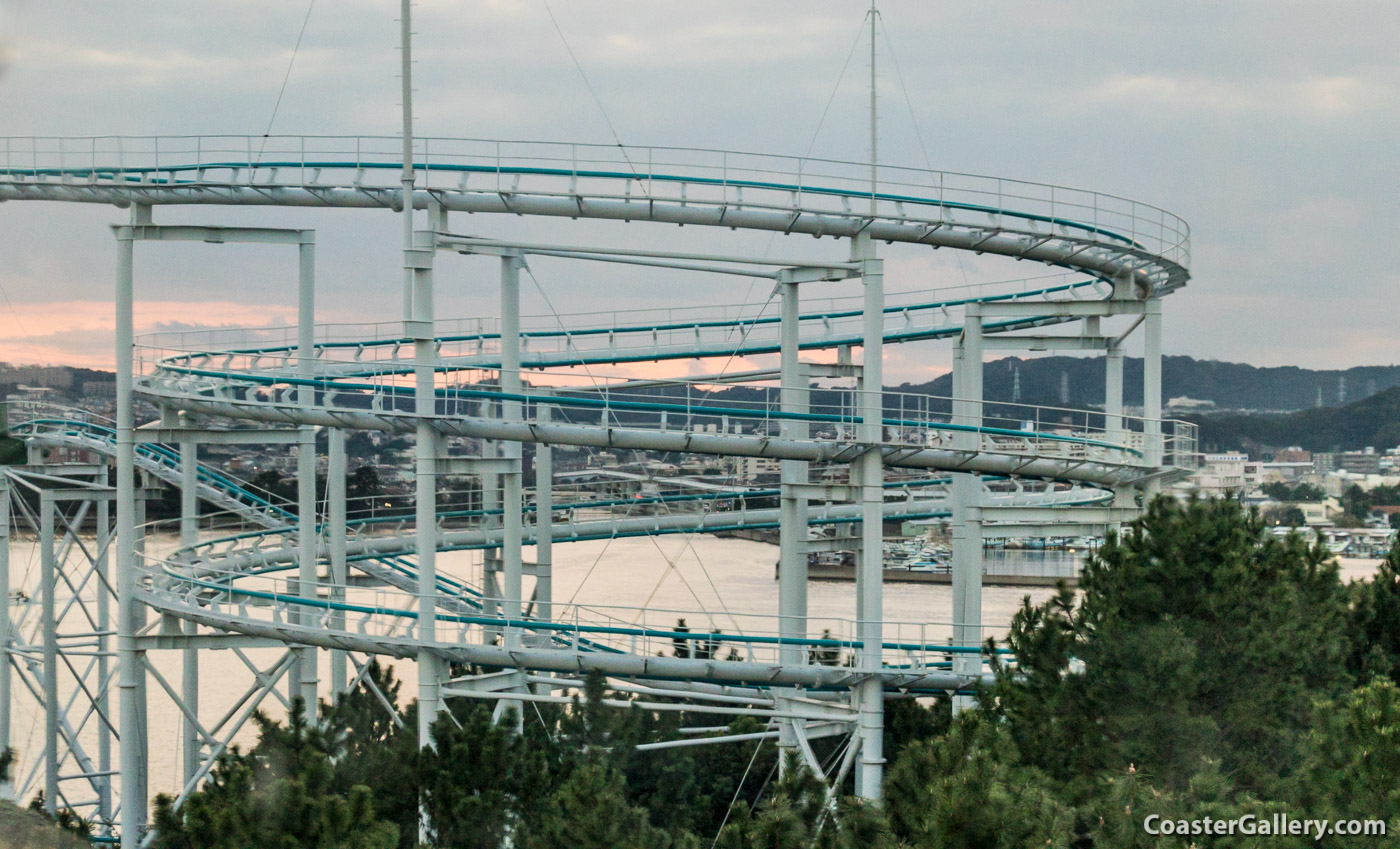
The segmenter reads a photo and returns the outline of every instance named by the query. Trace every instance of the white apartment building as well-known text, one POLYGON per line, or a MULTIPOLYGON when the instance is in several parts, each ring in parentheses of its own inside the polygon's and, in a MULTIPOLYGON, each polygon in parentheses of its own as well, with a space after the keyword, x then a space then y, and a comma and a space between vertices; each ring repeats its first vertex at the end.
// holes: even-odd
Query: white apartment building
POLYGON ((1190 477, 1190 483, 1202 497, 1242 496, 1260 484, 1260 463, 1250 461, 1247 455, 1239 453, 1204 454, 1202 467, 1190 477))

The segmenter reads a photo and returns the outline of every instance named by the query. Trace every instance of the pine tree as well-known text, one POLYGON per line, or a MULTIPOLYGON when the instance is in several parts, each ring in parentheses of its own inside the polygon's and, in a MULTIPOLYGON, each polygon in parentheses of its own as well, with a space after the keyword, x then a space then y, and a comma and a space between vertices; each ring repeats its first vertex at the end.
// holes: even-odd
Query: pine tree
POLYGON ((1299 776, 1297 798, 1300 806, 1309 813, 1334 819, 1379 819, 1388 823, 1388 837, 1348 837, 1348 846, 1391 846, 1400 830, 1400 687, 1388 679, 1379 678, 1320 709, 1318 726, 1310 736, 1308 761, 1299 776))
POLYGON ((1348 669, 1362 682, 1376 675, 1388 676, 1392 681, 1400 682, 1400 541, 1399 539, 1370 580, 1353 582, 1351 586, 1351 605, 1348 617, 1349 650, 1347 660, 1348 669))
POLYGON ((155 809, 156 845, 162 849, 245 849, 250 846, 296 849, 393 849, 398 843, 398 828, 376 817, 369 788, 356 784, 346 796, 333 793, 330 749, 323 734, 305 722, 301 700, 294 700, 285 726, 256 714, 260 742, 247 756, 234 749, 221 755, 205 786, 189 797, 177 812, 169 795, 157 796, 155 809))
POLYGON ((1006 721, 1022 757, 1064 782, 1085 781, 1102 770, 1120 772, 1132 763, 1148 770, 1165 789, 1183 791, 1206 757, 1217 759, 1241 791, 1270 794, 1297 764, 1315 699, 1333 696, 1345 690, 1345 593, 1329 553, 1294 536, 1282 540, 1267 534, 1260 518, 1232 500, 1179 502, 1159 497, 1122 536, 1112 536, 1084 568, 1078 601, 1066 591, 1041 606, 1026 605, 1013 620, 1009 641, 1017 662, 1004 670, 982 703, 1006 721))
POLYGON ((522 822, 517 836, 519 849, 668 849, 673 844, 666 832, 650 825, 645 810, 628 804, 622 775, 608 765, 606 756, 599 752, 591 752, 552 796, 550 808, 533 822, 522 822))
POLYGON ((1019 849, 1032 846, 1068 847, 1073 834, 1073 811, 1055 799, 1052 782, 1037 769, 1022 765, 1010 736, 995 722, 974 711, 959 715, 945 736, 909 746, 890 772, 885 785, 885 809, 895 835, 917 849, 1019 849))

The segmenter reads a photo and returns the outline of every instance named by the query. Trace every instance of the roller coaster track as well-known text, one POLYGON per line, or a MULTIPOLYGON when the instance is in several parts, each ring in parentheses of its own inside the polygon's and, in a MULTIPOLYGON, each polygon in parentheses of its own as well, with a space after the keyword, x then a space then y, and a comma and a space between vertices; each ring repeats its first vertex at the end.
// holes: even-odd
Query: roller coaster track
MULTIPOLYGON (((314 512, 314 466, 301 465, 301 511, 209 466, 192 470, 196 496, 241 523, 160 556, 129 548, 137 533, 130 493, 118 492, 120 603, 158 612, 156 623, 132 616, 115 628, 125 683, 122 722, 144 722, 144 668, 177 696, 145 659, 142 646, 183 647, 195 681, 199 640, 269 640, 298 658, 256 675, 265 695, 283 669, 297 668, 293 690, 315 703, 314 648, 417 659, 430 680, 451 661, 504 673, 439 683, 454 696, 548 700, 592 671, 653 694, 744 701, 794 734, 804 717, 851 729, 866 795, 878 794, 883 697, 967 691, 986 678, 980 616, 982 526, 1112 528, 1134 516, 1140 498, 1188 470, 1197 447, 1193 425, 1122 412, 1123 337, 1103 336, 1100 317, 1135 316, 1154 340, 1145 357, 1160 395, 1160 300, 1189 280, 1189 227, 1164 209, 1112 195, 1024 181, 883 165, 873 186, 869 164, 713 150, 416 138, 407 170, 399 136, 0 138, 0 199, 109 204, 134 208, 130 223, 120 227, 119 298, 130 297, 132 244, 164 240, 281 242, 302 248, 299 326, 152 334, 132 340, 129 310, 118 324, 120 374, 131 386, 117 401, 128 415, 137 397, 214 443, 229 424, 294 426, 305 450, 313 427, 415 435, 417 512, 316 526, 296 514, 314 512), (811 637, 802 581, 800 615, 792 612, 793 573, 783 570, 779 616, 555 604, 538 616, 532 600, 435 572, 436 551, 509 551, 519 586, 519 544, 782 528, 783 557, 806 557, 801 525, 861 528, 835 541, 862 552, 858 597, 879 599, 881 521, 951 517, 954 542, 954 638, 866 611, 811 637), (310 230, 155 224, 155 206, 224 206, 392 209, 428 210, 430 229, 418 232, 405 214, 405 321, 391 325, 313 325, 310 230), (752 305, 519 317, 519 273, 535 255, 746 275, 788 283, 863 279, 863 296, 798 303, 794 284, 778 317, 752 305), (524 444, 781 461, 782 486, 609 499, 593 495, 537 511, 522 489, 524 444), (450 231, 452 223, 502 216, 605 220, 766 232, 850 241, 851 260, 748 258, 502 242, 450 231), (1101 410, 1069 410, 985 401, 981 391, 982 334, 1026 342, 1016 332, 1082 321, 1077 350, 1105 350, 1117 390, 1101 410), (880 242, 975 252, 1048 266, 1050 275, 956 289, 920 289, 884 299, 880 242), (438 321, 416 310, 420 282, 430 306, 433 256, 454 251, 502 259, 502 317, 438 321), (960 347, 952 398, 879 390, 881 345, 951 337, 960 347), (780 353, 782 369, 674 380, 615 379, 580 367, 780 353), (434 511, 439 468, 492 480, 494 502, 472 510, 434 511), (797 351, 858 347, 874 359, 857 366, 843 353, 825 375, 857 379, 857 387, 813 389, 797 351), (339 558, 357 573, 339 585, 319 579, 314 562, 339 558), (462 459, 443 450, 455 438, 497 453, 462 459), (842 469, 837 484, 813 484, 807 463, 842 469), (701 634, 671 624, 687 615, 712 627, 701 634)), ((177 446, 62 414, 15 424, 14 432, 42 447, 78 448, 118 458, 116 466, 180 486, 192 478, 177 446)), ((218 750, 190 711, 185 732, 192 746, 218 750)), ((186 795, 209 770, 197 757, 186 761, 186 795)), ((145 776, 123 771, 123 790, 138 800, 145 776)), ((144 749, 124 735, 122 757, 145 759, 144 749)))
MULTIPOLYGON (((296 516, 272 496, 200 463, 200 497, 234 516, 266 528, 213 538, 150 563, 142 599, 154 607, 216 628, 306 644, 408 658, 423 644, 412 628, 412 596, 418 577, 412 561, 416 543, 404 516, 387 516, 357 521, 346 554, 360 571, 394 590, 394 603, 352 604, 300 598, 270 577, 295 568, 297 555, 296 516), (329 627, 336 612, 359 614, 354 636, 329 627), (298 626, 296 610, 312 607, 318 615, 309 627, 298 626)), ((458 662, 490 666, 515 665, 557 672, 580 672, 600 666, 631 678, 676 677, 638 669, 614 657, 586 663, 560 655, 560 649, 619 655, 621 650, 598 639, 602 635, 669 647, 677 640, 707 639, 745 648, 750 659, 783 644, 771 633, 689 633, 625 626, 604 607, 579 605, 572 622, 513 621, 482 613, 481 593, 459 581, 438 576, 443 621, 459 626, 451 638, 436 643, 443 656, 458 662), (520 627, 541 637, 532 649, 544 652, 537 657, 470 641, 468 634, 497 632, 504 627, 520 627)), ((554 541, 563 542, 687 533, 719 533, 778 526, 777 508, 749 508, 746 502, 776 499, 779 489, 755 489, 745 492, 582 501, 566 504, 559 512, 572 517, 555 526, 554 541), (719 511, 591 520, 571 516, 625 505, 632 508, 699 499, 738 506, 719 511)), ((937 670, 952 653, 981 651, 977 646, 960 647, 941 642, 888 642, 894 660, 886 679, 889 690, 946 690, 951 679, 945 672, 920 677, 900 665, 937 670)), ((74 418, 41 418, 18 423, 11 432, 44 448, 70 447, 114 455, 116 433, 108 426, 74 418)), ((946 477, 886 483, 886 488, 903 498, 885 503, 887 521, 947 517, 947 498, 915 494, 947 484, 946 477)), ((850 684, 852 671, 817 666, 805 677, 776 676, 771 663, 736 671, 721 680, 752 684, 796 683, 819 688, 850 684)), ((1059 491, 989 495, 989 504, 1086 506, 1103 504, 1113 496, 1107 491, 1079 488, 1059 491)), ((144 442, 138 452, 139 467, 175 487, 183 480, 177 447, 144 442)), ((500 546, 501 528, 439 528, 437 551, 476 550, 500 546)), ((860 518, 853 505, 827 505, 808 516, 812 526, 852 523, 860 518)), ((810 649, 853 649, 852 635, 801 641, 810 649)), ((484 518, 494 510, 442 514, 443 519, 484 518)), ((676 665, 663 661, 649 666, 668 668, 676 665)))

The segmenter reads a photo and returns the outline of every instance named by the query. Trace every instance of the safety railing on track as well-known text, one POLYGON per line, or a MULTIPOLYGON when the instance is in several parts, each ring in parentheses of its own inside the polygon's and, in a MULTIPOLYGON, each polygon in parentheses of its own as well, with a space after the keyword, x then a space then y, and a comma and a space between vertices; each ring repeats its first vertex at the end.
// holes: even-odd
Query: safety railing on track
MULTIPOLYGON (((868 163, 720 150, 423 137, 415 139, 414 160, 422 176, 418 187, 443 191, 484 191, 503 196, 521 193, 575 197, 582 195, 641 201, 661 198, 684 204, 732 208, 802 209, 845 216, 873 213, 878 217, 996 227, 1121 245, 1185 267, 1189 265, 1189 228, 1180 218, 1156 206, 1105 193, 1013 179, 883 165, 872 189, 868 163)), ((14 182, 66 181, 142 186, 202 185, 396 188, 401 168, 401 141, 396 136, 296 136, 30 137, 3 138, 1 179, 14 182)))
MULTIPOLYGON (((779 389, 771 384, 730 383, 717 393, 713 385, 697 381, 674 381, 641 387, 594 373, 559 375, 560 379, 593 384, 576 388, 524 388, 518 393, 501 392, 494 372, 466 370, 439 377, 434 416, 446 418, 498 418, 502 404, 519 402, 528 421, 543 404, 554 409, 556 423, 732 435, 779 436, 783 422, 803 422, 818 440, 841 443, 860 441, 861 393, 848 389, 814 390, 809 412, 781 411, 779 389)), ((955 398, 886 391, 881 398, 884 414, 880 443, 897 447, 966 449, 957 434, 975 434, 973 450, 991 454, 1092 461, 1142 467, 1155 457, 1172 458, 1195 454, 1195 425, 1185 422, 1122 416, 1115 427, 1101 412, 987 401, 978 402, 972 415, 953 416, 955 398)), ((236 354, 200 354, 204 367, 174 365, 184 353, 138 346, 139 384, 153 392, 175 397, 214 398, 235 406, 275 406, 290 411, 303 404, 302 394, 311 391, 315 408, 401 417, 414 415, 413 375, 395 367, 382 374, 364 364, 318 357, 311 365, 314 372, 331 376, 303 378, 299 359, 289 355, 236 354), (335 376, 352 367, 360 369, 353 379, 337 380, 335 376)), ((551 372, 533 372, 535 380, 549 380, 551 372)))
MULTIPOLYGON (((482 599, 479 612, 438 611, 432 634, 420 629, 420 598, 413 592, 392 588, 368 588, 317 581, 315 595, 306 594, 297 578, 266 574, 191 577, 183 573, 184 564, 147 556, 142 567, 145 591, 176 605, 201 608, 214 617, 261 622, 275 626, 291 624, 396 642, 445 646, 500 646, 505 629, 518 629, 530 647, 572 651, 597 651, 778 664, 784 647, 799 647, 807 664, 849 665, 860 642, 860 621, 836 617, 808 617, 808 637, 784 638, 777 615, 588 604, 555 603, 551 620, 503 617, 507 599, 482 599)), ((934 622, 908 622, 882 621, 884 664, 905 671, 947 668, 953 655, 984 653, 983 645, 951 645, 952 624, 934 622)), ((518 602, 521 611, 531 608, 529 599, 518 602)))
MULTIPOLYGON (((779 350, 780 319, 775 308, 718 306, 525 317, 521 334, 522 358, 528 366, 547 366, 770 353, 779 350)), ((956 298, 944 290, 909 293, 885 308, 886 341, 912 341, 956 334, 961 329, 960 309, 969 302, 1024 301, 1057 296, 1073 299, 1101 296, 1108 290, 1103 283, 1076 275, 1054 275, 973 287, 955 287, 956 298)), ((249 357, 255 365, 286 364, 298 351, 298 328, 278 326, 257 328, 165 331, 141 335, 140 344, 196 353, 174 356, 171 362, 201 365, 221 362, 229 352, 249 357)), ((316 357, 349 359, 353 364, 340 371, 353 375, 367 363, 377 366, 396 363, 410 369, 414 350, 399 321, 364 324, 320 324, 314 330, 316 357)), ((857 298, 832 298, 809 303, 798 324, 802 347, 828 347, 861 343, 864 318, 857 298)), ((437 321, 435 354, 446 363, 465 368, 475 360, 497 363, 501 354, 498 321, 474 318, 437 321)), ((993 321, 983 325, 990 330, 1003 330, 1067 320, 1049 315, 1040 318, 993 321)))

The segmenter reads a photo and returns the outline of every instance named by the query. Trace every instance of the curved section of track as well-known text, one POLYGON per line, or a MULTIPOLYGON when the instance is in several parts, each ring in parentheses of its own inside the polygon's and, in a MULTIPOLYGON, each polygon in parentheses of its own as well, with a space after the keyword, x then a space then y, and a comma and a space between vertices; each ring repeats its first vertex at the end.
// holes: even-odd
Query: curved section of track
MULTIPOLYGON (((844 237, 867 233, 876 240, 955 248, 1031 260, 1109 278, 1132 277, 1143 294, 1164 294, 1185 284, 1189 276, 1189 228, 1180 218, 1152 205, 1097 192, 994 177, 881 166, 882 182, 871 191, 868 164, 712 150, 424 138, 416 140, 415 165, 422 181, 413 203, 467 212, 659 222, 844 237)), ((393 137, 202 137, 7 138, 0 176, 0 200, 29 199, 116 203, 395 208, 401 204, 399 140, 393 137)))
MULTIPOLYGON (((1187 283, 1190 232, 1182 220, 1156 207, 1100 193, 991 177, 882 167, 882 183, 870 186, 868 164, 716 151, 419 138, 413 205, 460 212, 666 223, 947 247, 1037 262, 1070 272, 1063 281, 956 298, 921 294, 885 309, 884 337, 891 342, 947 337, 962 330, 952 312, 971 303, 1108 296, 1160 297, 1187 283)), ((499 329, 478 323, 437 339, 439 379, 431 410, 417 406, 402 331, 341 339, 327 330, 308 369, 291 342, 253 333, 221 341, 207 337, 145 340, 135 389, 149 401, 199 417, 410 433, 426 420, 439 434, 483 440, 844 463, 873 447, 856 436, 867 428, 854 395, 835 393, 806 412, 783 411, 770 385, 725 383, 734 393, 720 397, 705 382, 560 384, 504 393, 487 373, 500 368, 499 329), (786 436, 782 424, 801 420, 810 436, 786 436), (497 413, 508 406, 522 409, 518 419, 497 413)), ((779 660, 785 640, 756 626, 718 635, 741 651, 729 659, 654 656, 683 636, 662 627, 616 623, 610 613, 575 608, 572 621, 502 620, 478 591, 450 579, 438 579, 440 614, 432 634, 417 628, 412 536, 404 527, 360 531, 351 543, 355 567, 395 595, 365 605, 302 595, 276 583, 295 553, 286 509, 213 470, 199 472, 200 496, 264 528, 192 547, 165 561, 147 561, 140 598, 161 612, 209 626, 299 644, 409 656, 425 648, 445 658, 487 666, 769 686, 848 687, 871 672, 779 660), (531 639, 509 649, 494 639, 505 629, 520 629, 531 639)), ((0 199, 129 204, 400 208, 398 138, 102 137, 79 139, 4 139, 0 199)), ((1011 496, 1009 503, 1067 507, 1101 503, 1112 495, 1099 490, 1169 475, 1196 446, 1190 424, 1124 419, 1110 427, 1100 413, 981 404, 971 421, 952 417, 952 399, 885 393, 878 449, 887 467, 1069 481, 1073 487, 1011 496), (997 408, 1006 421, 988 421, 984 411, 997 408)), ((773 352, 773 318, 721 314, 532 329, 522 363, 526 369, 773 352)), ((889 622, 880 677, 887 687, 918 691, 959 689, 973 680, 947 670, 950 656, 979 646, 948 646, 889 622)), ((729 529, 777 523, 777 510, 743 505, 740 510, 564 523, 557 540, 729 529)), ((798 324, 800 347, 817 348, 859 343, 858 311, 834 305, 804 314, 798 324)), ((114 440, 100 428, 56 421, 34 423, 34 436, 108 452, 114 440)), ((499 531, 470 524, 436 529, 442 549, 499 546, 499 531)), ((177 451, 145 444, 136 452, 139 467, 168 481, 179 474, 177 451)), ((886 518, 941 515, 947 503, 923 493, 885 504, 886 518)), ((1075 313, 1047 303, 1046 312, 984 329, 1009 330, 1074 320, 1075 313)), ((857 504, 812 509, 813 524, 855 521, 857 504)), ((812 650, 852 647, 857 627, 849 637, 795 641, 812 650)))

